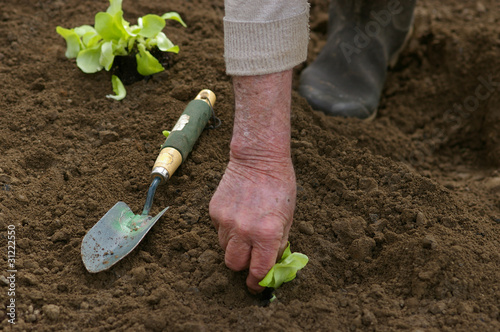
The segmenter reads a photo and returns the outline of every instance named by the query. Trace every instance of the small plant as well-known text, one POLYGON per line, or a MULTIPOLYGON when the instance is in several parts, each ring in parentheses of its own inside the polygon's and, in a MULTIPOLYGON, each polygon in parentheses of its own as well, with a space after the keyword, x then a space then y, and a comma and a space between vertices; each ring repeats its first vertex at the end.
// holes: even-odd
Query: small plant
MULTIPOLYGON (((56 30, 66 41, 67 49, 65 54, 67 58, 76 58, 76 64, 84 73, 94 73, 104 69, 109 72, 113 65, 116 56, 135 56, 137 64, 137 72, 143 76, 149 76, 163 71, 164 67, 160 62, 151 52, 155 49, 165 52, 178 53, 179 47, 173 44, 162 31, 166 24, 166 20, 174 20, 187 27, 177 12, 166 13, 161 16, 151 14, 138 18, 138 25, 132 25, 123 18, 122 0, 110 0, 110 5, 106 12, 100 12, 95 15, 95 26, 85 25, 71 29, 57 26, 56 30)), ((108 98, 119 100, 125 98, 126 92, 121 80, 114 74, 112 80, 114 95, 107 95, 108 98)))
MULTIPOLYGON (((260 286, 265 287, 276 289, 284 283, 292 280, 296 278, 297 271, 305 267, 308 262, 308 257, 301 253, 296 252, 292 253, 290 248, 290 244, 288 241, 288 245, 283 254, 281 258, 271 269, 264 278, 259 283, 260 286)), ((271 297, 270 302, 274 301, 276 297, 273 293, 272 299, 271 297)))

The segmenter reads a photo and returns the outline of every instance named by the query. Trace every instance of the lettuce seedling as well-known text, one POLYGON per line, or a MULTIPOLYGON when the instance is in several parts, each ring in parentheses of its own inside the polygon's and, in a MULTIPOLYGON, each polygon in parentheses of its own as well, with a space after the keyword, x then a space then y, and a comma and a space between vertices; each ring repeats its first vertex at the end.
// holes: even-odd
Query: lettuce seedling
POLYGON ((308 262, 308 257, 301 253, 291 253, 290 244, 288 241, 288 245, 283 254, 280 260, 275 264, 264 278, 258 284, 263 287, 267 287, 276 289, 284 283, 295 279, 298 270, 302 269, 308 262))
MULTIPOLYGON (((110 71, 116 56, 122 56, 135 55, 137 62, 137 72, 145 77, 165 70, 163 66, 150 52, 154 47, 164 52, 179 53, 179 47, 173 44, 162 31, 166 24, 166 20, 175 20, 185 27, 186 25, 178 13, 170 12, 160 16, 151 14, 138 18, 138 25, 132 25, 123 18, 122 0, 109 0, 110 5, 106 12, 100 12, 95 15, 95 26, 85 25, 71 29, 67 29, 60 26, 56 28, 57 33, 65 39, 67 46, 65 54, 66 58, 76 58, 76 65, 85 73, 94 73, 103 69, 110 71)), ((107 97, 119 100, 124 98, 126 94, 123 85, 118 77, 112 76, 113 89, 117 95, 107 95, 107 97)))

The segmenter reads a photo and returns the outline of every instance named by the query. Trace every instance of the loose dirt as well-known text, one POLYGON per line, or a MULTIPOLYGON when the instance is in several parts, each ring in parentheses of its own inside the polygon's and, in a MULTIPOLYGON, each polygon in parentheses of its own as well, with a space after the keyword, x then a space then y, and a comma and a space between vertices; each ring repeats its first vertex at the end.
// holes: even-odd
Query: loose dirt
MULTIPOLYGON (((20 331, 357 331, 499 331, 500 320, 500 140, 500 4, 496 1, 421 0, 417 5, 415 33, 396 67, 390 71, 377 119, 373 122, 332 118, 313 111, 295 91, 292 98, 293 158, 297 174, 298 202, 290 238, 292 250, 308 254, 310 262, 297 279, 279 288, 276 301, 265 307, 262 298, 250 295, 244 287, 245 272, 235 273, 225 267, 217 236, 208 216, 208 205, 227 164, 233 116, 233 96, 230 78, 226 76, 223 55, 223 1, 196 0, 186 1, 124 1, 125 17, 131 21, 144 14, 178 11, 188 24, 188 29, 170 21, 164 31, 181 49, 167 71, 126 87, 129 95, 120 103, 104 97, 112 92, 109 73, 84 74, 65 55, 65 41, 55 33, 55 26, 73 27, 93 23, 94 13, 107 9, 107 1, 0 1, 0 155, 1 329, 20 331), (215 109, 223 124, 218 130, 205 130, 190 157, 168 184, 158 189, 152 213, 171 207, 134 252, 105 273, 89 274, 81 262, 80 245, 84 234, 119 200, 127 202, 135 212, 142 209, 153 163, 163 140, 162 130, 170 129, 189 101, 204 87, 218 94, 215 109), (8 296, 7 233, 9 225, 16 226, 15 297, 8 296), (16 302, 16 325, 9 324, 5 309, 12 297, 16 302)), ((308 62, 296 68, 295 79, 325 43, 327 1, 312 0, 311 35, 308 62)))

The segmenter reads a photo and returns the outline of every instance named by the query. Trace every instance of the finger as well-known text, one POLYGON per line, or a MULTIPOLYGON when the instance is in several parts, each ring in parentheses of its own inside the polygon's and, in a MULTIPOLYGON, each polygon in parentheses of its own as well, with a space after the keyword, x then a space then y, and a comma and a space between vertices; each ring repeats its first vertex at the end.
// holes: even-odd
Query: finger
POLYGON ((266 289, 258 284, 267 274, 276 262, 281 243, 280 241, 276 241, 265 247, 261 246, 255 246, 252 248, 250 265, 249 270, 249 274, 246 281, 248 287, 250 291, 254 293, 259 293, 266 289))
POLYGON ((215 218, 211 217, 211 220, 212 224, 217 231, 218 231, 219 227, 219 223, 218 222, 215 218))
POLYGON ((218 235, 219 243, 221 247, 224 251, 227 251, 227 247, 230 239, 231 239, 230 234, 230 228, 228 227, 223 227, 218 225, 217 229, 218 235))
POLYGON ((219 228, 219 218, 217 214, 218 209, 217 208, 216 204, 214 202, 213 196, 212 199, 209 204, 209 215, 212 223, 216 230, 220 229, 219 228))
POLYGON ((285 227, 284 234, 282 238, 278 256, 278 258, 279 260, 282 256, 284 251, 288 245, 288 241, 289 233, 291 227, 291 223, 285 227))
POLYGON ((225 262, 226 266, 232 270, 237 271, 241 271, 246 269, 249 267, 251 254, 251 246, 247 243, 241 240, 236 236, 229 240, 226 249, 225 258, 225 262))

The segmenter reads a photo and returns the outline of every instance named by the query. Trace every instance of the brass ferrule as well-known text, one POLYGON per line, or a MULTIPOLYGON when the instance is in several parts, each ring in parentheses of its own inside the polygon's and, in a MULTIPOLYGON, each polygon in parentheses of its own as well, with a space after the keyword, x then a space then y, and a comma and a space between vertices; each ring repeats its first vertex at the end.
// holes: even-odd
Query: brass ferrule
POLYGON ((205 89, 201 91, 200 91, 198 95, 196 96, 195 100, 202 100, 204 101, 212 107, 214 106, 216 100, 216 96, 215 95, 211 90, 205 89))

